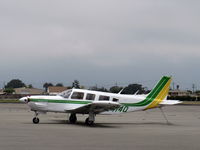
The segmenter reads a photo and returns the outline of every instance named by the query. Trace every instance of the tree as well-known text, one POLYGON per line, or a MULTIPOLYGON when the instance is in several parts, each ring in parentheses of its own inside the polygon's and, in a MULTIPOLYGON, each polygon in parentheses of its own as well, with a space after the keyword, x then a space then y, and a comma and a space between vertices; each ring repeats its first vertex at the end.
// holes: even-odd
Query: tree
POLYGON ((114 86, 112 87, 111 87, 109 91, 112 93, 119 93, 123 88, 124 87, 114 86))
POLYGON ((196 94, 200 95, 200 91, 199 90, 195 92, 196 94))
POLYGON ((72 84, 72 88, 75 88, 80 89, 80 84, 78 80, 74 80, 74 82, 72 84))
POLYGON ((30 84, 26 87, 31 88, 33 88, 33 86, 34 85, 30 84))
POLYGON ((46 93, 49 86, 53 86, 53 84, 51 83, 47 83, 47 82, 43 84, 43 88, 45 88, 46 93))
POLYGON ((26 86, 21 80, 17 79, 12 79, 10 82, 9 81, 5 87, 6 88, 17 88, 26 87, 26 86))
POLYGON ((7 88, 3 90, 5 91, 4 92, 7 94, 12 94, 16 91, 12 88, 7 88))
POLYGON ((103 87, 99 88, 96 86, 92 87, 90 87, 90 90, 96 91, 107 92, 109 91, 107 89, 103 87))
POLYGON ((63 84, 61 83, 57 83, 56 86, 61 87, 63 87, 63 84))
POLYGON ((85 86, 81 85, 80 88, 81 89, 85 89, 85 86))
POLYGON ((145 93, 145 88, 141 86, 143 85, 140 84, 129 84, 127 87, 126 86, 122 92, 122 94, 136 94, 134 93, 138 92, 138 94, 142 94, 145 93))
POLYGON ((102 87, 100 88, 99 88, 96 90, 104 92, 108 92, 108 90, 106 88, 102 87))
POLYGON ((67 89, 72 89, 72 87, 71 86, 67 86, 67 89))

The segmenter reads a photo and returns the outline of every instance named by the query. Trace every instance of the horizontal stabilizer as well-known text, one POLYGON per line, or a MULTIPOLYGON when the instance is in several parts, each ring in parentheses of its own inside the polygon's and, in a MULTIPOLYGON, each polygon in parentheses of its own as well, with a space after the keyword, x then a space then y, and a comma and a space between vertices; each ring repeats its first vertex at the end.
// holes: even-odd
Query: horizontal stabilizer
POLYGON ((182 103, 181 101, 177 100, 164 100, 159 104, 162 105, 174 105, 182 103))

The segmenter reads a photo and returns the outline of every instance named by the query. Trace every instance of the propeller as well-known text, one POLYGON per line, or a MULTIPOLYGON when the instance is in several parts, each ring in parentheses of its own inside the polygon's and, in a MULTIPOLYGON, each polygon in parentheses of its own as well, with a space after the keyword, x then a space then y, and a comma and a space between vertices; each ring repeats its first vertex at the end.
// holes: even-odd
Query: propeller
POLYGON ((27 103, 31 101, 30 100, 29 97, 23 97, 18 100, 21 102, 27 103))

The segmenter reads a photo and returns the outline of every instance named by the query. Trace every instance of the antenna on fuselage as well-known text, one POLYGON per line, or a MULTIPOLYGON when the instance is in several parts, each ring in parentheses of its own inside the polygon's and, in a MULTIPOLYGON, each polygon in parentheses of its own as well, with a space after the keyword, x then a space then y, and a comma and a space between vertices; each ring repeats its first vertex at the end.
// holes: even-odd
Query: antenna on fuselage
POLYGON ((137 95, 139 91, 138 89, 134 94, 135 95, 137 95))
POLYGON ((121 94, 124 89, 123 87, 119 92, 118 94, 121 94))

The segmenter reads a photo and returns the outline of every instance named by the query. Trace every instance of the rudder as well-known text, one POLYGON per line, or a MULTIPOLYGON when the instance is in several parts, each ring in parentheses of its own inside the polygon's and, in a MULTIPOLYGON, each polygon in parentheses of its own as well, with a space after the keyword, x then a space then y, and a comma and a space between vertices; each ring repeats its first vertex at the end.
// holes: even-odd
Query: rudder
POLYGON ((172 80, 171 77, 163 76, 161 79, 152 91, 148 94, 147 99, 150 101, 152 101, 147 107, 146 109, 149 109, 157 107, 159 104, 160 103, 167 97, 169 91, 170 85, 172 80))

